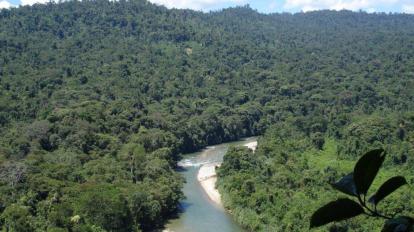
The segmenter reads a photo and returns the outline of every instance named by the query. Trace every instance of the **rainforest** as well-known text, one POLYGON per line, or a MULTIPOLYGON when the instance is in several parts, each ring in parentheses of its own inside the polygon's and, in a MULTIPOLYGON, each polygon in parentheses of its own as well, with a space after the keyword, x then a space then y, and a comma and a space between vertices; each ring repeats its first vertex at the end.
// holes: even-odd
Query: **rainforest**
MULTIPOLYGON (((318 207, 341 194, 334 191, 329 184, 350 172, 356 160, 368 150, 381 147, 388 153, 377 184, 396 174, 405 176, 410 185, 414 182, 414 15, 323 10, 305 13, 284 13, 262 14, 246 6, 205 13, 191 10, 168 9, 142 0, 113 1, 101 0, 71 0, 58 3, 39 4, 0 10, 0 229, 12 232, 46 231, 55 232, 153 231, 162 229, 169 220, 177 214, 180 203, 185 197, 182 189, 185 182, 177 163, 188 153, 199 151, 207 146, 239 140, 246 137, 259 136, 257 150, 231 146, 217 171, 217 184, 224 206, 245 231, 309 231, 309 217, 318 207)), ((381 231, 382 221, 360 217, 318 228, 313 231, 381 231)), ((411 187, 402 187, 380 205, 392 212, 414 213, 414 193, 411 187)))

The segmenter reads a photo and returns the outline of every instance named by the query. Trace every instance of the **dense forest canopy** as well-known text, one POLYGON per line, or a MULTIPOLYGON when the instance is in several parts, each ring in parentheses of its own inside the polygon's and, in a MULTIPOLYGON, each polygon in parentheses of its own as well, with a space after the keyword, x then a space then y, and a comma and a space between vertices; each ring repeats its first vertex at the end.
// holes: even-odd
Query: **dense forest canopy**
MULTIPOLYGON (((351 161, 370 148, 383 145, 390 154, 386 167, 412 175, 414 140, 414 16, 403 14, 373 14, 345 11, 323 11, 293 14, 261 14, 245 6, 208 13, 186 10, 166 9, 143 0, 117 1, 92 1, 70 1, 22 7, 0 11, 0 219, 0 226, 7 231, 148 231, 161 226, 176 209, 183 196, 181 189, 184 180, 174 170, 180 154, 195 151, 207 145, 230 141, 247 136, 264 134, 255 155, 246 150, 230 150, 220 171, 219 188, 224 194, 225 205, 233 210, 237 220, 250 230, 298 231, 308 227, 306 219, 319 202, 308 204, 308 200, 323 199, 323 194, 334 194, 326 190, 325 180, 337 178, 346 171, 346 165, 338 167, 332 160, 351 161)), ((349 229, 363 231, 370 223, 357 221, 337 226, 337 231, 349 229)), ((412 212, 410 203, 405 207, 412 212)))

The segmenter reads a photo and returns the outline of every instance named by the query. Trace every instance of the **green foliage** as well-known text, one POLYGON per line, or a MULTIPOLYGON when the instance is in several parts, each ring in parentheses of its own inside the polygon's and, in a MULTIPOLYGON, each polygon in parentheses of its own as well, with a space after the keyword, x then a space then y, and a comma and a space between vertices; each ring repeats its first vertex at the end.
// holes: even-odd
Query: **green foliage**
POLYGON ((3 211, 1 218, 2 222, 2 230, 9 231, 17 232, 21 232, 32 231, 33 229, 32 225, 33 221, 32 217, 27 207, 15 204, 13 204, 9 206, 3 211))
POLYGON ((86 186, 86 189, 79 194, 75 203, 75 209, 76 215, 80 215, 80 219, 85 218, 85 223, 98 226, 108 231, 131 231, 132 223, 129 209, 127 206, 127 202, 120 190, 114 187, 102 185, 104 186, 86 186))
MULTIPOLYGON (((397 170, 404 176, 412 170, 414 146, 413 91, 414 87, 413 16, 404 14, 368 14, 363 12, 327 11, 292 14, 260 14, 246 6, 208 13, 164 8, 143 0, 117 1, 68 1, 0 10, 0 187, 0 211, 2 218, 9 208, 17 205, 27 209, 24 214, 34 231, 102 231, 106 229, 120 231, 124 228, 147 231, 157 229, 175 212, 182 195, 183 180, 174 169, 181 153, 192 152, 209 145, 235 140, 247 136, 265 134, 255 155, 246 150, 232 149, 220 170, 219 186, 226 204, 246 228, 257 231, 298 231, 307 229, 308 211, 323 202, 315 198, 336 197, 334 193, 326 193, 325 181, 336 179, 343 174, 359 154, 374 147, 384 147, 391 158, 383 163, 389 174, 397 170), (103 204, 114 207, 116 215, 107 210, 100 214, 88 206, 87 200, 95 195, 103 204), (112 216, 117 219, 113 227, 102 222, 112 216), (80 217, 76 224, 68 219, 80 217)), ((357 231, 368 228, 367 224, 358 222, 337 225, 357 231)), ((411 197, 397 196, 411 203, 411 197)), ((381 180, 392 177, 379 175, 381 180)), ((374 220, 374 227, 382 223, 374 220)))

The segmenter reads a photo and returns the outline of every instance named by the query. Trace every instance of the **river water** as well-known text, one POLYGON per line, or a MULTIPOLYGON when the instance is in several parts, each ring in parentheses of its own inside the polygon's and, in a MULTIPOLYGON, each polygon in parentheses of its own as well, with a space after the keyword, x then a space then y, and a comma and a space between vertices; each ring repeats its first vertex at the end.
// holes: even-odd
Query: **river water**
POLYGON ((209 147, 202 151, 184 156, 184 158, 180 163, 180 165, 185 166, 181 172, 186 180, 183 190, 186 197, 186 199, 182 201, 180 207, 182 211, 178 216, 178 218, 170 221, 167 225, 165 231, 174 232, 236 232, 243 231, 241 228, 222 207, 212 202, 202 188, 197 179, 197 173, 202 164, 221 162, 225 154, 230 146, 242 146, 247 143, 257 141, 257 137, 252 137, 236 142, 222 144, 209 147))

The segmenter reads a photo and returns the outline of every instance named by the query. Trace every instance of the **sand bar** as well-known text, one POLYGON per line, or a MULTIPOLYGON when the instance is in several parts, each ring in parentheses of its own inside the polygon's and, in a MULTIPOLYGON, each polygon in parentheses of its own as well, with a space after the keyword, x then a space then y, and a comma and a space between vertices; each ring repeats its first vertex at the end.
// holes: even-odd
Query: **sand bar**
MULTIPOLYGON (((219 167, 221 163, 212 163, 208 164, 205 164, 201 166, 198 172, 197 178, 204 191, 205 191, 210 200, 216 204, 217 205, 222 206, 221 198, 220 194, 216 188, 215 186, 217 181, 216 168, 218 165, 219 167)), ((246 143, 243 146, 247 147, 252 150, 255 151, 258 145, 257 141, 254 141, 246 143)))
POLYGON ((206 164, 200 167, 199 171, 198 172, 197 178, 203 189, 206 193, 211 201, 212 201, 216 204, 221 206, 222 204, 220 194, 216 188, 215 187, 216 182, 217 180, 215 167, 221 165, 218 163, 213 163, 211 164, 206 164))

